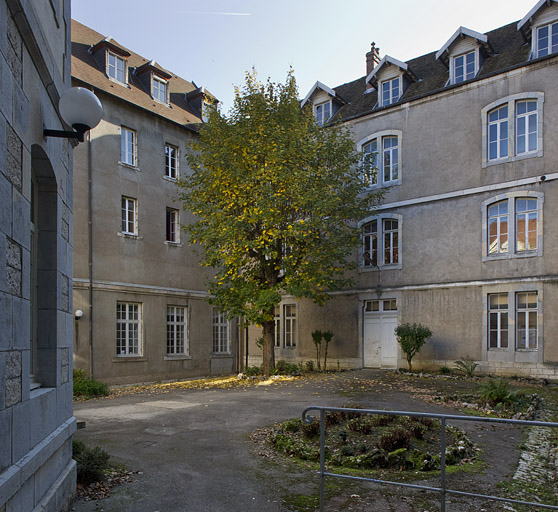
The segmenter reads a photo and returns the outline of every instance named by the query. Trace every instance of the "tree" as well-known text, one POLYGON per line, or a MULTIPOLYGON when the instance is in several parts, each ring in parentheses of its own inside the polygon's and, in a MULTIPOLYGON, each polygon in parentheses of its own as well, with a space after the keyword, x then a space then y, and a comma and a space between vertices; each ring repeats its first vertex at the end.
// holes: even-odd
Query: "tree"
POLYGON ((420 350, 424 344, 432 335, 432 331, 427 327, 420 324, 415 324, 406 323, 397 326, 395 329, 395 333, 399 343, 404 353, 406 354, 409 371, 412 371, 412 359, 420 350))
POLYGON ((370 214, 380 197, 378 192, 366 193, 357 151, 348 131, 339 126, 319 127, 309 108, 301 111, 294 75, 289 71, 285 84, 259 83, 255 72, 247 73, 244 86, 235 90, 234 106, 226 116, 217 108, 209 109, 207 122, 201 128, 198 140, 193 142, 188 157, 192 173, 180 181, 183 206, 194 214, 195 219, 187 228, 192 243, 200 244, 203 252, 202 264, 216 270, 209 284, 210 302, 224 310, 231 317, 242 316, 247 323, 261 325, 263 329, 263 371, 268 376, 274 365, 274 310, 284 293, 298 298, 307 297, 321 305, 328 299, 328 291, 348 286, 350 280, 345 277, 348 257, 359 243, 358 219, 370 214))

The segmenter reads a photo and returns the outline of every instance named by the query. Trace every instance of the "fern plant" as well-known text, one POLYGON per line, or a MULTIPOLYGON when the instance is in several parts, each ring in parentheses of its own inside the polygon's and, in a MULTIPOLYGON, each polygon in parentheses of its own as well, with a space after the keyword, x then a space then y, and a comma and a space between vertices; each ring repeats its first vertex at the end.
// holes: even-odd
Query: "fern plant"
POLYGON ((454 369, 458 372, 465 376, 470 378, 474 376, 475 371, 479 365, 470 357, 466 357, 454 362, 454 369))

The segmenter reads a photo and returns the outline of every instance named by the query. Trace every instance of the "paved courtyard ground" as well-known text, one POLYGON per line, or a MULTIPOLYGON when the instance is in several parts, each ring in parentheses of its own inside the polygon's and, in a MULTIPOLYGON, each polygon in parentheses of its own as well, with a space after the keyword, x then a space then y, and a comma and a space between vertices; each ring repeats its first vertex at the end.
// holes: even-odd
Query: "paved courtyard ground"
MULTIPOLYGON (((261 512, 314 511, 319 487, 315 470, 304 465, 262 456, 262 449, 249 438, 254 431, 290 418, 299 417, 305 408, 312 405, 342 406, 348 403, 358 403, 370 408, 430 412, 460 413, 433 400, 442 385, 446 392, 473 390, 478 384, 468 381, 446 381, 424 378, 402 378, 393 372, 362 370, 271 384, 223 389, 149 389, 112 398, 77 402, 74 408, 77 419, 86 422, 86 428, 78 431, 75 438, 101 447, 111 455, 112 460, 135 472, 132 482, 115 487, 110 498, 96 501, 75 500, 72 511, 81 512, 159 512, 182 511, 201 512, 256 511, 261 512)), ((481 493, 496 493, 495 483, 511 479, 516 469, 525 435, 515 427, 480 424, 467 424, 467 433, 482 449, 482 457, 487 466, 480 472, 462 472, 449 476, 449 486, 481 493)), ((327 510, 418 512, 439 510, 438 497, 431 493, 357 484, 331 479, 328 486, 327 510)), ((503 505, 459 500, 449 497, 446 511, 514 510, 503 505)), ((437 478, 420 482, 439 486, 437 478)))

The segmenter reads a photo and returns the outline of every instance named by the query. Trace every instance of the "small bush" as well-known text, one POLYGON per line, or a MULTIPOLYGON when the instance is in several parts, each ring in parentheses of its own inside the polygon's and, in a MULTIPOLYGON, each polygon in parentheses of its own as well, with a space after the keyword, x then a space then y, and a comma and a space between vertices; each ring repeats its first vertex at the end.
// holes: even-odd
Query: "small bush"
POLYGON ((439 368, 438 372, 442 375, 448 375, 452 373, 452 371, 449 367, 445 366, 443 366, 439 368))
POLYGON ((412 359, 420 350, 428 338, 432 337, 432 331, 427 327, 420 324, 412 324, 406 323, 397 326, 395 329, 395 333, 402 350, 406 355, 409 371, 412 371, 412 359))
POLYGON ((301 420, 297 418, 297 419, 288 420, 282 424, 283 428, 286 432, 292 432, 290 433, 298 432, 301 426, 301 420))
POLYGON ((90 398, 109 395, 110 391, 107 385, 98 381, 89 379, 86 375, 84 369, 75 369, 73 372, 73 397, 90 398))
POLYGON ((244 370, 244 374, 249 377, 253 377, 255 376, 262 375, 262 370, 261 368, 257 366, 253 366, 251 367, 247 366, 244 370))
POLYGON ((373 422, 369 418, 361 416, 362 417, 351 419, 348 423, 348 428, 353 431, 368 435, 372 432, 374 427, 373 422))
POLYGON ((467 357, 454 362, 454 369, 458 372, 465 376, 470 378, 474 376, 475 371, 479 365, 470 357, 467 357))
POLYGON ((317 419, 311 422, 313 423, 302 423, 302 430, 304 437, 305 437, 309 439, 319 435, 320 431, 320 423, 317 419))
POLYGON ((493 406, 500 404, 507 405, 514 405, 523 400, 525 396, 523 392, 519 391, 509 391, 509 382, 502 379, 491 379, 480 385, 480 398, 493 406))
POLYGON ((372 422, 374 426, 386 426, 396 421, 397 417, 394 415, 379 415, 373 417, 372 422))
POLYGON ((276 364, 274 374, 279 375, 299 375, 300 373, 297 364, 293 363, 289 363, 283 360, 279 360, 276 364))
POLYGON ((380 448, 388 452, 391 452, 401 448, 408 448, 410 444, 411 434, 408 430, 401 426, 397 426, 383 433, 378 443, 379 447, 380 448))
POLYGON ((97 446, 91 448, 81 441, 72 441, 72 456, 77 464, 77 482, 84 485, 88 485, 94 482, 99 482, 105 479, 105 473, 109 468, 109 454, 97 446))

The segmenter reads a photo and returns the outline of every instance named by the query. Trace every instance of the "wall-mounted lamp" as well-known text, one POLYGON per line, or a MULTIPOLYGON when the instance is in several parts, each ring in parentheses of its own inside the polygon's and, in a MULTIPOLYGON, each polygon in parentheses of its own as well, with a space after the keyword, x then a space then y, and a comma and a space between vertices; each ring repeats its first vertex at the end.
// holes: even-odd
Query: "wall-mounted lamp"
POLYGON ((75 131, 69 131, 44 129, 44 137, 57 137, 73 139, 83 142, 85 132, 97 126, 101 119, 102 113, 102 106, 99 100, 92 92, 87 89, 79 87, 73 87, 65 91, 62 95, 59 102, 59 108, 60 114, 65 122, 69 125, 73 127, 75 131))
POLYGON ((82 310, 78 309, 79 310, 76 310, 74 314, 75 314, 75 320, 79 320, 83 317, 83 313, 84 314, 82 310))

